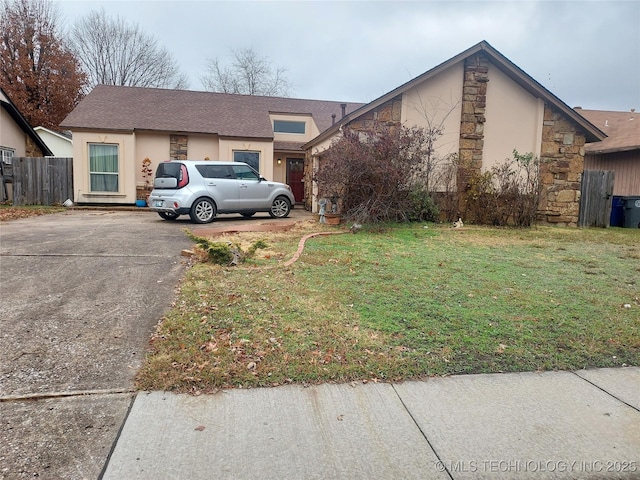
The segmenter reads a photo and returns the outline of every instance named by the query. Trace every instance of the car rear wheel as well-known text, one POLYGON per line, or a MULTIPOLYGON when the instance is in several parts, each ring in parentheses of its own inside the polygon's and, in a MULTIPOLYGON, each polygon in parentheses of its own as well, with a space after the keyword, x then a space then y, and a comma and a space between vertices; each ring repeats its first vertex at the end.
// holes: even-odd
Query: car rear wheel
POLYGON ((275 199, 269 211, 270 216, 274 218, 284 218, 288 216, 291 210, 291 206, 288 199, 284 197, 280 196, 275 199))
POLYGON ((195 223, 208 223, 212 222, 216 215, 216 207, 214 203, 211 199, 207 198, 200 198, 194 202, 191 208, 190 213, 191 220, 195 223))
POLYGON ((159 216, 165 220, 169 220, 170 221, 176 220, 179 216, 180 215, 172 212, 158 212, 159 216))

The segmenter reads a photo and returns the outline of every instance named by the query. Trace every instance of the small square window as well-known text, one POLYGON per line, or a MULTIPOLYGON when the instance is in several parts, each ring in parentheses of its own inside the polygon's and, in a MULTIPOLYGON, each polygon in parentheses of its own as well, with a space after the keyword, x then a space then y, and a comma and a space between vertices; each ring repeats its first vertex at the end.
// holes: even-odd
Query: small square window
POLYGON ((11 160, 12 158, 15 154, 15 150, 3 147, 0 147, 0 154, 2 163, 7 164, 12 164, 11 160))

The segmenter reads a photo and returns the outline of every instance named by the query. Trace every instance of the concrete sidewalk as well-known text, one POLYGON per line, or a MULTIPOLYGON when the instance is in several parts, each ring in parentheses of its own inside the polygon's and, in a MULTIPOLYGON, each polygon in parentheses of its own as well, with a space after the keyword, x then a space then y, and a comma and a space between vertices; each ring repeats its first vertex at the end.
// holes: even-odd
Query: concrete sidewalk
POLYGON ((454 376, 393 384, 329 384, 307 387, 297 386, 244 390, 227 390, 214 395, 193 396, 156 392, 138 394, 104 471, 104 479, 255 479, 482 479, 640 478, 640 367, 557 372, 454 376))

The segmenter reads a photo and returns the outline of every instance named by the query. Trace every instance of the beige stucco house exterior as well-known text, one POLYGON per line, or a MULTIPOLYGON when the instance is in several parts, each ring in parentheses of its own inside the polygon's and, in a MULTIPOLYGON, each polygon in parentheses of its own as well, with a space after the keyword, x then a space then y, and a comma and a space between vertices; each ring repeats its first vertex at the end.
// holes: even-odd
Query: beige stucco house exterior
POLYGON ((576 226, 579 210, 581 175, 584 167, 585 143, 602 141, 606 135, 515 65, 486 42, 481 42, 476 45, 346 116, 304 146, 307 153, 307 199, 311 200, 309 205, 315 210, 317 189, 310 180, 313 171, 319 167, 323 153, 339 135, 342 128, 364 129, 373 122, 383 122, 388 125, 421 126, 426 128, 437 125, 442 127, 442 134, 436 142, 436 154, 443 159, 452 153, 469 162, 478 170, 485 171, 497 163, 511 157, 514 149, 521 153, 533 153, 542 160, 543 197, 539 209, 539 217, 543 222, 576 226))
MULTIPOLYGON (((71 113, 61 125, 73 132, 74 191, 75 203, 130 204, 136 201, 137 191, 147 183, 142 173, 142 161, 149 157, 153 172, 158 163, 172 159, 244 161, 250 164, 268 179, 288 183, 292 186, 297 201, 302 202, 304 193, 302 173, 305 155, 302 146, 328 128, 333 122, 362 105, 351 103, 201 92, 112 86, 97 86, 71 113), (92 171, 92 152, 106 152, 113 158, 108 172, 92 171), (106 173, 117 178, 109 192, 92 180, 92 176, 106 173)), ((102 168, 95 161, 93 168, 102 168)))
POLYGON ((549 223, 575 225, 578 219, 581 175, 584 167, 585 144, 602 140, 606 135, 484 41, 476 45, 373 101, 365 104, 128 87, 97 86, 60 125, 73 131, 75 203, 133 203, 146 180, 141 173, 143 159, 150 158, 153 171, 157 163, 171 159, 199 159, 247 161, 267 178, 291 184, 297 201, 317 212, 317 187, 313 183, 313 171, 318 168, 323 153, 340 134, 342 128, 364 128, 374 121, 391 125, 418 126, 440 125, 443 133, 436 143, 438 156, 455 154, 481 172, 511 156, 514 149, 522 153, 533 153, 542 160, 543 197, 538 218, 549 223), (109 192, 92 183, 92 176, 106 174, 118 177, 109 192), (108 173, 101 171, 91 157, 106 150, 111 159, 108 173))
POLYGON ((0 87, 0 160, 6 160, 12 157, 40 157, 53 155, 51 151, 47 145, 36 133, 3 90, 0 87))

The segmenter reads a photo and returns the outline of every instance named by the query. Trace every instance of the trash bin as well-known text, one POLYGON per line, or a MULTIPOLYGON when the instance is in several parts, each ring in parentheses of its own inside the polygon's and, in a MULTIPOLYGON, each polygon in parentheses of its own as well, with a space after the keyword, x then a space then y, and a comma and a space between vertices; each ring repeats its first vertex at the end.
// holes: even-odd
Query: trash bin
POLYGON ((612 208, 610 218, 610 226, 615 227, 624 227, 624 197, 618 196, 614 196, 612 200, 612 208))
POLYGON ((628 197, 623 197, 624 205, 624 228, 640 228, 640 196, 630 196, 628 197))

